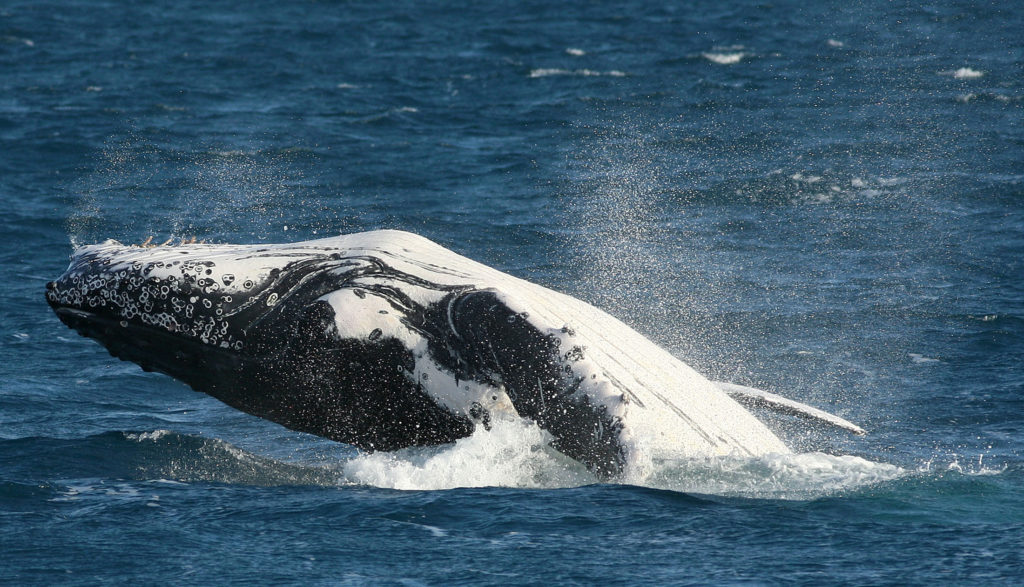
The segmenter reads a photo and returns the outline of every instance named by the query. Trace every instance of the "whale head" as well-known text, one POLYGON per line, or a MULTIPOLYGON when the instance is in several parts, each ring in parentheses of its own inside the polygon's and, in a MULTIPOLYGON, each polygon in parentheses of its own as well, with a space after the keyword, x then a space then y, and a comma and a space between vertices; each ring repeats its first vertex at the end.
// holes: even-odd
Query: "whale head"
POLYGON ((374 450, 448 442, 471 433, 475 425, 469 411, 438 404, 415 379, 416 361, 404 340, 384 335, 383 327, 422 319, 423 309, 385 281, 386 268, 370 253, 328 240, 309 245, 263 246, 189 244, 153 247, 127 246, 112 240, 76 249, 66 273, 46 286, 46 299, 62 321, 83 335, 98 340, 113 356, 138 363, 143 369, 168 374, 239 409, 293 428, 374 450), (363 311, 368 299, 378 303, 371 316, 363 311), (349 293, 344 299, 326 300, 340 292, 349 293), (380 284, 364 282, 376 276, 380 284))
POLYGON ((368 262, 319 251, 287 250, 273 253, 266 249, 228 245, 184 244, 177 246, 127 246, 112 240, 76 249, 68 270, 58 279, 47 284, 46 299, 65 324, 103 343, 114 355, 140 363, 144 367, 187 379, 193 370, 188 359, 201 360, 196 354, 236 358, 236 362, 265 350, 259 345, 274 344, 270 339, 278 328, 296 327, 295 312, 282 312, 278 303, 287 298, 301 298, 308 303, 367 266, 368 262))

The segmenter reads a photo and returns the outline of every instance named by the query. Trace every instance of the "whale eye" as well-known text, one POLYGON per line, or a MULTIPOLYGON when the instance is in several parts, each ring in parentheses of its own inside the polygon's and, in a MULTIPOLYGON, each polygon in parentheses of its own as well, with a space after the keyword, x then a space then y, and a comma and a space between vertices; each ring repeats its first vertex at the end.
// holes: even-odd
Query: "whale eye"
POLYGON ((381 338, 382 334, 382 329, 376 328, 369 333, 368 338, 371 341, 375 341, 381 338))

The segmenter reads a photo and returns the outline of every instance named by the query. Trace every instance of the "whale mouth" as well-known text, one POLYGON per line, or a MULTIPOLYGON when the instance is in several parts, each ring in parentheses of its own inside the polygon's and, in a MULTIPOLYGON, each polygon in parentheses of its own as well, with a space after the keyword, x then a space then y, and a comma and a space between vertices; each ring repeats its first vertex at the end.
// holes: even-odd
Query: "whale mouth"
POLYGON ((243 356, 228 349, 212 348, 194 339, 179 336, 172 332, 74 307, 62 306, 51 301, 54 312, 63 323, 83 336, 97 340, 107 349, 111 356, 138 364, 145 371, 163 373, 196 385, 195 377, 217 377, 241 367, 245 361, 243 356))

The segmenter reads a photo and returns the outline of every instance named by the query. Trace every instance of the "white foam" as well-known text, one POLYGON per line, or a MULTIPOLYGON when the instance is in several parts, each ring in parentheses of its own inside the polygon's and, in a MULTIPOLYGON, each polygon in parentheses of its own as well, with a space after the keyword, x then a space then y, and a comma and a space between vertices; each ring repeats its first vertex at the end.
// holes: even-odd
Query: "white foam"
POLYGON ((540 68, 532 70, 529 75, 530 78, 536 78, 558 76, 601 77, 599 76, 616 77, 625 77, 627 73, 617 70, 603 71, 598 71, 587 69, 580 69, 572 70, 556 68, 540 68))
POLYGON ((125 435, 127 439, 139 442, 148 441, 157 441, 173 433, 171 431, 163 429, 159 429, 151 432, 137 433, 126 433, 125 435))
POLYGON ((789 177, 793 180, 812 184, 816 183, 824 179, 820 176, 810 175, 806 176, 800 173, 796 173, 789 177))
POLYGON ((738 63, 749 54, 744 52, 722 53, 716 53, 706 52, 701 55, 713 63, 724 65, 728 65, 738 63))
MULTIPOLYGON (((490 431, 480 429, 471 436, 444 447, 408 449, 391 453, 362 454, 342 465, 342 483, 402 490, 440 490, 464 487, 485 487, 490 486, 547 489, 581 486, 598 482, 582 465, 566 458, 549 447, 547 434, 529 421, 508 419, 495 422, 490 431)), ((657 459, 643 463, 631 463, 625 476, 615 482, 694 494, 763 499, 804 500, 839 494, 904 477, 909 472, 899 467, 854 456, 837 456, 813 452, 800 454, 774 454, 755 457, 743 456, 667 459, 657 459)))
POLYGON ((855 456, 838 456, 815 452, 810 453, 770 455, 755 457, 720 457, 660 462, 650 478, 634 480, 642 485, 687 493, 765 499, 807 500, 833 495, 893 480, 907 475, 907 471, 894 465, 875 462, 855 456))
POLYGON ((551 438, 536 425, 522 419, 500 418, 493 421, 489 431, 480 426, 473 435, 442 447, 407 449, 390 453, 381 452, 361 455, 343 464, 343 480, 348 483, 403 490, 432 490, 462 487, 483 487, 492 486, 538 488, 570 487, 596 482, 583 466, 559 454, 547 445, 551 438))
POLYGON ((33 40, 26 38, 22 38, 14 36, 4 36, 0 38, 0 42, 19 44, 22 44, 28 47, 34 47, 35 44, 33 40))
POLYGON ((913 362, 919 364, 935 363, 942 362, 938 359, 926 357, 920 354, 916 353, 909 353, 909 356, 913 362))
POLYGON ((962 67, 952 72, 953 77, 957 79, 973 79, 982 77, 984 74, 983 72, 966 67, 962 67))

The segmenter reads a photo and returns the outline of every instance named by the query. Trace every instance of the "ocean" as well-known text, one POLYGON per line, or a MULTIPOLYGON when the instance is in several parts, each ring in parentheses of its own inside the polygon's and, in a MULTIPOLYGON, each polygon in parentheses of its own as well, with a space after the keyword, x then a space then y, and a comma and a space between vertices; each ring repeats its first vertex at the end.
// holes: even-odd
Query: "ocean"
POLYGON ((402 585, 1019 584, 1024 579, 1024 155, 1024 6, 1014 2, 722 2, 516 3, 268 1, 244 2, 0 1, 0 521, 0 583, 13 585, 198 584, 402 585), (621 319, 708 377, 760 388, 839 414, 869 431, 859 438, 778 417, 769 422, 796 454, 655 462, 641 473, 603 483, 550 447, 530 421, 507 422, 447 446, 375 454, 292 431, 232 409, 172 379, 111 358, 101 346, 66 329, 45 304, 44 285, 64 272, 74 246, 112 238, 122 241, 288 242, 381 228, 411 230, 487 265, 590 302, 621 319))

